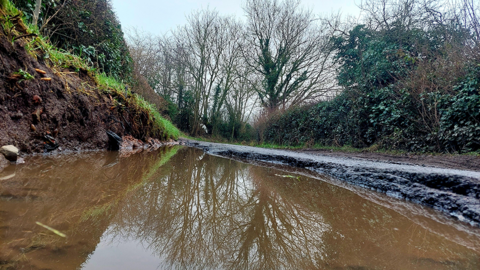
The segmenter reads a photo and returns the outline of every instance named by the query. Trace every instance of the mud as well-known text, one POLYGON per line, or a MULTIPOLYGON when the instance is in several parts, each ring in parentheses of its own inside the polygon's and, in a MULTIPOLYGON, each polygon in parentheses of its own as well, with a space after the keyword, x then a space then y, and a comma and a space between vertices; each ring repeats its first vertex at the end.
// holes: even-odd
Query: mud
POLYGON ((407 164, 425 166, 444 168, 463 170, 480 171, 480 156, 470 155, 446 154, 415 154, 409 153, 397 154, 393 154, 369 152, 359 152, 357 153, 347 152, 313 149, 304 149, 300 150, 295 150, 295 152, 304 153, 315 155, 322 155, 336 157, 344 157, 375 161, 381 161, 399 164, 407 164))
POLYGON ((406 200, 433 208, 470 225, 480 227, 480 172, 467 170, 447 169, 427 166, 393 163, 343 157, 335 157, 323 155, 315 155, 290 151, 266 149, 252 147, 212 143, 186 140, 187 145, 202 149, 210 154, 273 164, 287 165, 307 169, 314 172, 326 175, 353 185, 383 193, 389 196, 406 200))
POLYGON ((153 125, 146 114, 130 104, 131 94, 125 95, 113 92, 108 93, 99 89, 92 75, 84 70, 77 70, 69 68, 49 67, 39 52, 38 60, 26 52, 27 41, 24 37, 13 41, 5 35, 2 25, 0 28, 0 145, 15 145, 23 154, 40 153, 48 151, 72 151, 102 149, 107 149, 109 140, 106 131, 110 130, 121 136, 130 135, 137 139, 147 141, 151 135, 149 133, 153 125), (26 78, 19 75, 20 70, 29 74, 34 78, 26 78), (44 75, 36 70, 46 71, 44 75), (52 139, 47 139, 47 134, 52 139))

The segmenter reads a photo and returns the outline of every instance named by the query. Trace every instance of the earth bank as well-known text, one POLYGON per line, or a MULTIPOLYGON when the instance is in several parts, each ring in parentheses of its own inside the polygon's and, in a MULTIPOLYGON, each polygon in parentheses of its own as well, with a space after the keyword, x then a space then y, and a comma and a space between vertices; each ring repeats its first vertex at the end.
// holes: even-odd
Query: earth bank
MULTIPOLYGON (((71 151, 105 149, 109 148, 109 138, 107 130, 121 137, 129 136, 126 146, 138 147, 138 143, 129 143, 134 140, 145 142, 142 146, 150 146, 169 139, 168 135, 160 129, 151 115, 135 101, 139 99, 129 91, 122 92, 108 87, 100 86, 96 75, 90 71, 80 68, 52 65, 47 52, 41 48, 27 50, 26 47, 31 46, 32 34, 28 34, 25 26, 20 19, 8 18, 15 25, 10 29, 6 29, 4 22, 0 27, 0 145, 15 145, 22 153, 30 154, 52 151, 71 151)), ((2 14, 7 19, 9 14, 2 14)))

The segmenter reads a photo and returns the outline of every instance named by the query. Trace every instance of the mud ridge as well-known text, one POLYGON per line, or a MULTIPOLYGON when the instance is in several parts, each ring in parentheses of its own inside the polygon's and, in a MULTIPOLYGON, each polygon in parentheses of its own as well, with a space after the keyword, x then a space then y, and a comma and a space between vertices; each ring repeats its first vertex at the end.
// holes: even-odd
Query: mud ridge
POLYGON ((433 208, 470 225, 480 228, 480 172, 401 164, 393 164, 386 162, 371 161, 349 158, 307 154, 281 150, 267 149, 253 147, 223 144, 186 140, 184 144, 201 149, 210 154, 240 159, 244 159, 303 168, 338 179, 347 183, 383 193, 391 197, 402 199, 433 208))

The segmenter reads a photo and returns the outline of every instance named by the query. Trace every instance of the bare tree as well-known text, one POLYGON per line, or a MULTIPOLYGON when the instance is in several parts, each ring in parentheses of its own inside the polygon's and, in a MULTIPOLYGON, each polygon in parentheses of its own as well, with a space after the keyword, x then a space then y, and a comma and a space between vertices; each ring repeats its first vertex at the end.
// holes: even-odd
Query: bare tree
POLYGON ((391 28, 400 26, 406 29, 411 29, 415 27, 419 28, 424 25, 431 17, 427 9, 437 10, 437 5, 439 1, 435 0, 361 0, 359 7, 366 15, 365 17, 370 27, 377 30, 384 29, 390 30, 391 28))
POLYGON ((461 12, 462 10, 464 20, 464 24, 472 30, 475 42, 477 46, 480 45, 480 5, 478 1, 470 0, 463 0, 462 3, 461 12))
POLYGON ((326 43, 326 27, 318 24, 311 12, 300 9, 298 0, 285 0, 281 2, 277 0, 248 0, 244 8, 248 18, 246 37, 246 45, 243 49, 243 53, 249 66, 264 78, 262 86, 256 89, 262 105, 270 110, 276 110, 280 105, 284 107, 301 103, 310 100, 317 99, 333 88, 330 71, 333 63, 330 59, 330 52, 326 43))
POLYGON ((215 49, 222 49, 222 44, 215 44, 222 41, 218 38, 222 29, 219 20, 219 16, 217 12, 209 10, 195 12, 187 17, 188 24, 178 29, 174 34, 177 44, 186 49, 187 53, 183 55, 182 62, 186 65, 188 73, 193 79, 193 84, 191 88, 193 95, 193 119, 190 132, 195 135, 200 132, 201 124, 207 119, 209 101, 216 81, 219 75, 220 69, 219 52, 215 49))
POLYGON ((37 26, 37 23, 39 16, 42 3, 42 0, 36 0, 35 5, 35 7, 33 15, 33 21, 32 23, 34 27, 37 26))

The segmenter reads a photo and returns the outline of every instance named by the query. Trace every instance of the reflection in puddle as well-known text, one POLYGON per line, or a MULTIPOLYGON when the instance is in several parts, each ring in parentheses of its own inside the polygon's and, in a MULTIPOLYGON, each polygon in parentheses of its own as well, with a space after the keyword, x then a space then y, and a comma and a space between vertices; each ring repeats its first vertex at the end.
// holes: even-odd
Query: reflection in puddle
MULTIPOLYGON (((16 177, 0 182, 0 269, 89 269, 480 269, 480 233, 478 229, 469 228, 461 230, 422 216, 410 217, 356 193, 329 183, 269 168, 259 167, 208 155, 196 149, 175 147, 152 153, 144 153, 122 158, 113 153, 84 154, 77 156, 35 159, 26 166, 16 168, 16 177), (37 220, 66 234, 68 238, 62 238, 36 225, 37 220)), ((414 210, 420 207, 387 199, 398 204, 403 204, 414 210)))

